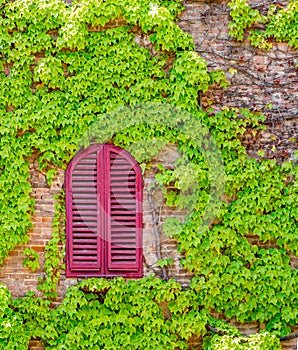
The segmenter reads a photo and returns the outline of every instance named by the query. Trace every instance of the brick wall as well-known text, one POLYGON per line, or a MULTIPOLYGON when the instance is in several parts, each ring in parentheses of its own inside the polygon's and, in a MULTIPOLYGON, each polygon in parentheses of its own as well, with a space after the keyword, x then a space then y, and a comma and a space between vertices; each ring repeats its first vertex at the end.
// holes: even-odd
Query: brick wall
MULTIPOLYGON (((35 155, 30 166, 31 177, 30 179, 32 186, 32 196, 36 202, 34 215, 32 218, 33 228, 29 234, 30 240, 26 247, 30 247, 36 251, 39 255, 40 266, 44 265, 45 245, 50 240, 52 233, 52 221, 54 214, 54 210, 53 195, 60 193, 60 192, 64 176, 61 171, 51 187, 47 185, 45 176, 38 170, 37 163, 37 158, 35 155)), ((23 267, 23 262, 24 258, 23 251, 26 246, 17 246, 15 250, 11 252, 0 269, 0 281, 5 283, 11 291, 14 297, 20 297, 30 290, 36 291, 38 296, 37 285, 38 278, 43 276, 43 269, 41 268, 34 272, 28 269, 23 267)))
MULTIPOLYGON (((143 237, 144 255, 144 275, 146 276, 152 273, 158 276, 162 276, 162 270, 155 265, 158 259, 156 251, 156 237, 154 231, 154 226, 157 230, 161 244, 161 254, 162 258, 172 257, 176 263, 167 272, 168 278, 174 278, 184 286, 188 284, 191 274, 184 269, 179 264, 180 255, 177 252, 177 246, 175 241, 168 238, 162 233, 161 226, 166 217, 173 215, 183 218, 185 213, 166 210, 163 205, 163 197, 160 191, 157 190, 152 193, 152 202, 149 198, 149 190, 154 181, 155 172, 157 171, 156 164, 162 162, 166 168, 173 168, 173 161, 179 156, 174 146, 168 146, 163 149, 158 158, 154 159, 150 170, 145 173, 144 180, 144 200, 143 207, 144 211, 143 220, 144 233, 143 237), (154 207, 154 215, 152 215, 152 203, 154 207)), ((38 170, 37 163, 37 157, 35 156, 31 165, 31 181, 33 189, 32 195, 36 203, 35 214, 32 219, 34 228, 29 234, 30 237, 29 246, 39 253, 40 261, 40 265, 43 266, 45 253, 44 248, 46 244, 51 237, 51 224, 54 214, 54 207, 53 196, 59 193, 64 185, 64 173, 61 169, 50 187, 46 182, 45 176, 38 170)), ((23 267, 23 254, 24 246, 20 246, 10 253, 0 271, 0 281, 6 283, 12 293, 13 297, 22 297, 29 291, 34 290, 37 295, 41 295, 37 289, 37 278, 45 276, 42 267, 34 273, 23 267)), ((77 283, 78 279, 65 277, 65 272, 62 271, 58 287, 58 298, 56 304, 61 301, 68 287, 77 283)), ((254 333, 260 330, 261 325, 257 324, 243 325, 235 322, 234 324, 246 335, 254 333)), ((292 350, 296 349, 296 340, 292 340, 284 343, 284 349, 292 350)), ((270 242, 265 244, 259 241, 254 235, 248 239, 254 244, 270 247, 270 242)), ((36 339, 30 343, 30 349, 35 350, 43 349, 41 345, 36 339)), ((201 339, 194 337, 191 341, 192 346, 198 349, 201 348, 201 339)), ((292 264, 293 268, 297 268, 298 264, 298 257, 292 256, 292 264)))
MULTIPOLYGON (((215 112, 225 105, 233 107, 243 107, 264 113, 267 118, 266 122, 267 129, 261 132, 255 137, 248 133, 244 137, 243 141, 250 156, 257 157, 258 150, 264 150, 266 158, 274 158, 281 162, 286 160, 293 159, 293 153, 297 150, 298 142, 298 71, 296 67, 296 62, 298 58, 298 51, 293 50, 286 43, 273 43, 271 51, 259 50, 250 46, 248 40, 237 42, 229 37, 228 33, 229 13, 228 1, 212 1, 194 0, 185 2, 185 11, 180 15, 179 26, 184 30, 192 34, 198 54, 206 59, 209 69, 222 69, 226 71, 230 86, 224 89, 214 88, 201 96, 202 107, 207 107, 211 102, 215 112), (229 68, 237 68, 237 72, 234 76, 228 73, 229 68), (272 108, 268 108, 268 104, 272 104, 272 108)), ((260 1, 250 0, 249 4, 264 14, 273 1, 260 1)), ((255 333, 260 330, 260 325, 255 324, 243 325, 234 323, 245 334, 255 333)), ((289 341, 282 342, 283 349, 296 350, 298 345, 297 338, 289 341)), ((270 242, 264 244, 253 236, 248 238, 256 244, 270 247, 270 242)), ((297 270, 298 262, 298 257, 291 255, 291 266, 297 270)), ((285 5, 289 1, 274 1, 275 5, 285 5)))
MULTIPOLYGON (((250 156, 255 156, 258 149, 264 149, 267 157, 282 160, 291 158, 298 145, 298 71, 296 67, 296 62, 298 58, 298 51, 292 49, 285 43, 273 43, 271 51, 260 50, 250 46, 248 40, 240 42, 231 39, 228 34, 229 12, 228 1, 207 1, 186 1, 186 9, 180 16, 179 24, 182 29, 192 34, 198 54, 206 59, 210 69, 223 69, 227 72, 227 76, 232 84, 225 89, 213 89, 202 95, 202 106, 206 107, 210 101, 215 110, 219 110, 222 106, 243 107, 264 113, 267 117, 267 131, 261 133, 256 140, 248 140, 248 149, 250 156), (238 72, 233 76, 228 73, 229 68, 235 68, 238 72), (268 104, 272 104, 272 109, 268 108, 268 104)), ((289 1, 258 1, 252 0, 248 2, 255 8, 265 13, 271 3, 283 5, 289 1)))
MULTIPOLYGON (((297 114, 298 110, 298 82, 295 62, 298 58, 297 51, 292 50, 285 44, 273 44, 273 49, 268 52, 250 47, 247 41, 240 43, 236 42, 229 37, 227 27, 229 20, 227 1, 204 1, 185 1, 186 10, 180 15, 179 24, 183 30, 187 31, 193 35, 197 52, 207 60, 210 69, 223 69, 227 72, 230 67, 237 69, 237 73, 233 76, 227 73, 231 85, 225 89, 214 88, 201 96, 201 103, 204 108, 211 101, 215 110, 219 110, 223 105, 243 107, 263 112, 268 118, 266 131, 262 132, 254 138, 250 134, 246 135, 244 141, 251 156, 256 156, 259 149, 266 150, 266 157, 275 157, 281 161, 293 157, 293 153, 297 148, 298 138, 297 134, 298 126, 297 114), (271 103, 272 110, 266 106, 271 103)), ((162 258, 172 257, 174 261, 174 266, 167 271, 167 275, 176 279, 183 285, 187 285, 191 275, 179 266, 179 258, 176 243, 164 235, 161 230, 162 223, 167 216, 174 214, 161 207, 163 196, 158 190, 152 193, 154 209, 149 198, 149 189, 154 181, 156 159, 151 169, 145 174, 144 195, 144 275, 152 273, 158 276, 162 275, 162 270, 155 265, 158 259, 156 240, 156 231, 162 244, 160 252, 162 258)), ((34 229, 29 233, 30 239, 28 246, 38 252, 41 266, 43 266, 45 253, 44 249, 46 244, 51 237, 51 224, 54 214, 53 196, 59 193, 64 183, 64 172, 60 169, 52 185, 48 186, 44 175, 38 169, 36 156, 32 158, 31 171, 32 195, 36 203, 35 213, 33 219, 34 229)), ((42 267, 34 273, 23 267, 23 254, 24 246, 18 246, 8 257, 0 270, 0 281, 6 283, 15 298, 22 296, 31 289, 39 295, 37 288, 37 280, 45 274, 42 267)), ((170 168, 177 154, 173 147, 168 147, 160 154, 160 160, 170 168)), ((78 281, 74 279, 66 279, 62 272, 58 288, 58 301, 61 300, 67 288, 78 281)), ((246 334, 255 333, 262 326, 254 324, 244 326, 236 324, 246 334)), ((296 350, 297 339, 282 343, 284 349, 296 350)), ((38 341, 32 341, 29 348, 35 350, 43 348, 38 341)), ((201 349, 201 340, 193 338, 193 344, 196 348, 201 349)), ((298 268, 298 258, 292 256, 292 268, 298 268)), ((250 1, 258 9, 258 1, 250 1)), ((273 1, 269 1, 263 6, 267 6, 273 1)), ((184 213, 174 213, 182 217, 184 213)), ((257 239, 251 236, 251 240, 257 239)))
MULTIPOLYGON (((38 290, 37 285, 38 278, 44 276, 44 272, 42 268, 45 260, 45 245, 51 239, 52 229, 52 222, 54 215, 54 195, 58 194, 64 186, 64 172, 60 169, 51 186, 47 184, 45 176, 38 169, 37 156, 34 156, 31 166, 31 176, 30 180, 33 188, 32 196, 35 201, 35 213, 32 218, 33 228, 29 234, 30 240, 27 246, 19 246, 12 252, 8 256, 0 270, 0 280, 5 283, 12 292, 13 297, 22 297, 29 291, 35 291, 37 295, 41 295, 38 290), (39 260, 41 268, 33 272, 27 268, 23 267, 24 256, 23 251, 25 247, 29 247, 35 250, 39 255, 39 260)), ((156 190, 152 195, 152 199, 149 201, 149 188, 154 182, 157 163, 163 162, 166 167, 172 168, 174 160, 179 155, 174 148, 169 146, 162 151, 159 158, 153 160, 151 169, 145 173, 144 179, 143 224, 144 266, 144 275, 147 276, 152 273, 157 276, 161 276, 162 271, 156 264, 158 260, 156 241, 156 233, 161 244, 160 249, 161 258, 167 258, 171 257, 175 260, 173 266, 168 272, 168 277, 176 278, 182 285, 186 286, 191 276, 184 268, 180 267, 179 262, 180 257, 177 252, 177 245, 175 241, 169 238, 162 232, 161 227, 166 217, 173 215, 183 218, 186 213, 174 211, 173 213, 169 208, 165 209, 163 202, 163 196, 160 190, 156 190), (168 159, 165 163, 162 161, 168 159)), ((62 299, 67 288, 71 285, 78 282, 76 278, 65 278, 65 272, 62 271, 58 291, 58 300, 62 299)))

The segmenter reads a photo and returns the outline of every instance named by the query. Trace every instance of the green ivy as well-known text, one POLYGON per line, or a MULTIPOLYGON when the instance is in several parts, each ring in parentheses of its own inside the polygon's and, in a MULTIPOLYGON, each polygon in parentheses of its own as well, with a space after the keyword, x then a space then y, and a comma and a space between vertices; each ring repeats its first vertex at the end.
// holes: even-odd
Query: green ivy
POLYGON ((5 315, 2 319, 0 340, 4 340, 3 344, 8 349, 27 349, 30 337, 40 339, 46 349, 69 348, 82 349, 88 348, 109 349, 122 348, 135 349, 188 349, 187 342, 193 334, 204 335, 206 331, 206 324, 211 322, 231 335, 206 337, 204 343, 204 349, 249 349, 253 347, 260 350, 269 349, 280 349, 278 339, 273 335, 267 332, 254 335, 248 338, 241 337, 238 331, 212 318, 206 310, 199 310, 199 303, 196 293, 192 290, 183 291, 176 281, 170 280, 166 283, 151 276, 138 281, 130 281, 126 282, 121 278, 117 278, 109 282, 103 279, 89 279, 69 288, 63 301, 56 309, 50 309, 48 301, 35 297, 33 293, 29 293, 23 298, 12 300, 9 291, 1 285, 1 306, 5 311, 5 315), (8 338, 10 343, 5 343, 8 338))
POLYGON ((266 332, 253 335, 248 338, 241 337, 235 338, 228 336, 216 336, 212 337, 211 342, 204 342, 204 349, 206 350, 210 349, 215 350, 227 350, 231 349, 240 350, 244 349, 267 350, 275 350, 282 349, 277 338, 273 335, 266 332))
POLYGON ((234 0, 229 2, 229 6, 231 10, 229 15, 232 17, 233 21, 229 23, 230 35, 238 40, 243 40, 245 29, 250 28, 254 24, 258 22, 262 22, 263 19, 258 10, 254 10, 247 4, 246 0, 234 0))
POLYGON ((24 267, 27 267, 33 271, 37 270, 40 267, 39 262, 39 258, 38 254, 34 249, 30 248, 25 248, 23 253, 25 257, 23 263, 24 267))
MULTIPOLYGON (((189 289, 183 290, 180 284, 171 280, 167 282, 151 277, 136 281, 93 279, 84 281, 69 289, 62 303, 54 310, 50 301, 55 298, 64 256, 64 200, 61 194, 56 199, 53 236, 46 247, 45 279, 38 284, 45 297, 38 298, 32 293, 14 301, 6 287, 0 285, 0 344, 7 349, 27 349, 30 339, 40 339, 47 349, 116 349, 186 349, 192 336, 204 337, 205 349, 279 349, 278 337, 289 333, 298 320, 297 305, 297 271, 291 268, 289 253, 297 255, 297 208, 298 204, 297 167, 290 162, 279 165, 273 160, 248 158, 241 140, 247 130, 253 133, 263 129, 264 116, 246 109, 224 108, 217 113, 202 110, 198 104, 198 94, 207 91, 211 85, 227 86, 224 71, 207 70, 207 62, 196 53, 191 36, 181 30, 175 22, 183 7, 180 1, 155 1, 148 3, 140 0, 74 1, 71 6, 60 0, 3 0, 0 9, 1 62, 0 81, 0 262, 18 245, 27 243, 34 207, 29 179, 29 161, 34 153, 38 155, 38 165, 50 184, 58 168, 64 169, 79 147, 87 145, 93 135, 98 143, 110 141, 130 151, 139 162, 148 163, 166 143, 175 144, 181 154, 172 170, 158 165, 156 182, 162 189, 168 205, 188 211, 183 222, 175 218, 168 218, 163 227, 164 232, 179 241, 179 251, 184 254, 183 265, 195 275, 189 289), (226 319, 234 319, 243 323, 255 321, 265 324, 266 332, 245 338, 232 327, 210 316, 213 311, 223 313, 226 319), (251 244, 248 239, 252 234, 262 242, 273 241, 275 248, 267 249, 251 244), (226 336, 207 335, 206 324, 225 330, 226 336)), ((255 23, 263 23, 264 31, 251 33, 251 43, 267 47, 272 36, 297 48, 297 1, 290 1, 288 6, 282 9, 270 8, 267 18, 241 0, 230 1, 232 21, 230 25, 231 35, 240 40, 255 23)), ((29 259, 26 266, 37 267, 33 252, 27 250, 29 259)), ((170 261, 160 261, 158 266, 166 266, 170 261)))
POLYGON ((56 298, 57 296, 56 290, 60 275, 60 270, 65 268, 63 261, 65 254, 65 235, 64 231, 65 223, 65 212, 64 193, 63 190, 61 194, 54 197, 56 201, 54 209, 55 209, 55 215, 52 224, 52 238, 47 244, 45 248, 46 253, 45 255, 46 261, 44 265, 44 268, 46 275, 45 279, 39 280, 39 284, 38 289, 43 292, 46 297, 52 298, 56 298))
POLYGON ((250 30, 250 34, 248 37, 252 45, 261 48, 269 49, 273 46, 271 41, 273 37, 278 42, 287 42, 291 47, 298 48, 298 30, 297 26, 298 16, 298 4, 297 0, 290 0, 288 5, 283 8, 271 4, 268 11, 267 16, 260 15, 259 11, 253 9, 247 4, 246 0, 233 0, 228 3, 231 9, 230 14, 233 20, 229 23, 230 35, 238 40, 243 40, 246 28, 250 30), (263 23, 265 27, 261 30, 252 30, 255 23, 263 23))

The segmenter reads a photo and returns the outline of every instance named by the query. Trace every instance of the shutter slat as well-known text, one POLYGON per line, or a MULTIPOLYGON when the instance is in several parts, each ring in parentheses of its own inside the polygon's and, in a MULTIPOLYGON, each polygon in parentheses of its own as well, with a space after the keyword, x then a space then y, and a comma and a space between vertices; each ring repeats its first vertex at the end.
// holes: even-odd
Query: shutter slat
POLYGON ((130 256, 122 255, 117 254, 119 255, 115 256, 112 256, 112 263, 119 263, 119 261, 122 265, 122 269, 126 269, 131 268, 129 269, 134 270, 134 268, 130 266, 129 267, 127 266, 128 264, 130 265, 134 265, 135 261, 135 254, 130 256), (127 264, 126 267, 125 264, 127 264))
POLYGON ((118 233, 131 232, 134 234, 135 234, 135 230, 134 232, 133 228, 124 226, 125 225, 118 226, 112 225, 112 228, 113 232, 117 233, 118 235, 118 233))
POLYGON ((115 232, 112 237, 111 239, 113 240, 116 239, 122 239, 126 240, 125 239, 129 240, 134 239, 135 242, 135 232, 122 232, 118 231, 120 232, 115 232))
POLYGON ((131 208, 136 208, 136 202, 137 201, 133 200, 113 199, 112 201, 111 199, 111 204, 113 207, 114 205, 116 209, 117 207, 121 208, 127 208, 129 210, 131 208))
POLYGON ((128 194, 124 193, 118 192, 116 196, 115 197, 113 193, 111 193, 111 199, 115 200, 126 199, 134 200, 135 202, 136 197, 134 192, 134 195, 133 195, 129 192, 128 194))
POLYGON ((131 247, 129 246, 134 247, 136 243, 136 242, 134 238, 129 239, 125 238, 122 237, 122 238, 115 239, 117 238, 112 239, 112 244, 116 244, 121 247, 131 247))
MULTIPOLYGON (((93 256, 86 256, 80 255, 74 256, 74 262, 76 262, 80 264, 84 262, 90 262, 88 263, 92 262, 95 265, 97 261, 97 254, 93 256)), ((75 267, 74 268, 75 270, 75 267)))
POLYGON ((91 194, 95 194, 96 197, 96 191, 95 193, 94 188, 89 187, 85 186, 87 187, 82 186, 82 184, 79 185, 81 186, 73 186, 73 192, 77 192, 77 194, 84 195, 82 194, 87 194, 87 197, 91 192, 91 194))
POLYGON ((110 176, 111 181, 120 181, 118 180, 122 181, 124 179, 127 181, 135 181, 136 177, 134 176, 130 176, 132 175, 125 174, 125 170, 120 171, 122 172, 118 172, 118 171, 111 174, 111 178, 110 176))
POLYGON ((73 226, 73 232, 76 232, 77 229, 77 232, 81 232, 83 233, 88 232, 93 233, 97 231, 94 231, 94 229, 90 227, 80 227, 78 230, 76 225, 74 228, 73 226))
POLYGON ((73 172, 74 176, 78 176, 77 177, 86 175, 88 176, 93 175, 95 176, 97 172, 95 171, 97 170, 89 170, 86 169, 82 170, 77 170, 73 172))
POLYGON ((117 187, 119 188, 115 188, 112 192, 112 193, 114 196, 115 198, 119 192, 119 194, 126 194, 126 196, 131 194, 132 195, 136 193, 134 192, 130 192, 130 189, 129 188, 125 188, 117 187))
POLYGON ((97 235, 93 234, 87 235, 82 235, 82 233, 74 233, 73 238, 73 242, 77 244, 87 244, 85 245, 92 244, 94 246, 96 243, 97 239, 97 235))
POLYGON ((112 244, 116 244, 120 247, 125 247, 130 248, 128 247, 134 248, 134 247, 136 243, 134 238, 129 239, 119 238, 118 239, 114 239, 112 240, 112 244))
POLYGON ((73 216, 73 228, 77 228, 75 229, 78 230, 85 227, 91 229, 89 230, 94 231, 94 227, 97 227, 97 223, 94 219, 94 218, 90 216, 74 215, 73 216))
POLYGON ((97 234, 87 234, 77 233, 75 232, 73 236, 74 243, 75 242, 85 242, 86 244, 90 242, 92 242, 93 245, 95 240, 96 242, 97 238, 97 234))
POLYGON ((87 249, 88 253, 90 251, 92 253, 94 253, 94 245, 79 244, 79 242, 76 246, 77 248, 75 249, 80 249, 84 250, 82 249, 87 249))
POLYGON ((84 205, 88 206, 93 205, 97 206, 97 199, 90 199, 80 198, 76 198, 75 201, 76 206, 79 207, 82 205, 84 205))
POLYGON ((111 213, 112 217, 117 215, 117 220, 119 219, 119 215, 121 216, 120 218, 131 217, 132 215, 135 219, 135 211, 129 211, 124 208, 123 209, 115 208, 111 208, 111 213))
POLYGON ((79 219, 74 220, 76 219, 73 220, 73 227, 76 231, 80 231, 81 228, 89 228, 89 230, 93 232, 98 231, 94 229, 98 228, 97 227, 97 222, 89 220, 89 222, 87 218, 85 218, 84 222, 81 222, 81 219, 77 218, 79 219))
POLYGON ((95 249, 84 249, 84 247, 82 246, 80 246, 75 249, 74 250, 73 252, 74 256, 87 256, 85 255, 90 256, 88 255, 93 256, 97 256, 97 251, 96 247, 95 249))
POLYGON ((96 203, 92 203, 88 204, 83 203, 81 204, 76 204, 76 209, 73 210, 76 211, 74 210, 80 211, 93 209, 96 210, 97 208, 97 207, 96 203))
MULTIPOLYGON (((113 167, 113 171, 114 171, 112 175, 113 176, 118 176, 123 174, 123 170, 124 171, 126 172, 131 170, 131 165, 118 165, 114 164, 113 167)), ((131 177, 129 176, 133 176, 135 177, 134 173, 133 175, 128 174, 130 175, 127 176, 131 177)))
POLYGON ((92 199, 96 200, 97 198, 96 192, 95 194, 74 193, 73 196, 73 200, 76 201, 78 199, 83 199, 88 200, 92 199))
MULTIPOLYGON (((83 218, 93 217, 94 219, 94 211, 93 211, 89 209, 82 209, 80 210, 73 210, 73 216, 78 216, 82 218, 83 221, 85 219, 83 218)), ((95 207, 95 211, 96 213, 96 209, 95 207)))

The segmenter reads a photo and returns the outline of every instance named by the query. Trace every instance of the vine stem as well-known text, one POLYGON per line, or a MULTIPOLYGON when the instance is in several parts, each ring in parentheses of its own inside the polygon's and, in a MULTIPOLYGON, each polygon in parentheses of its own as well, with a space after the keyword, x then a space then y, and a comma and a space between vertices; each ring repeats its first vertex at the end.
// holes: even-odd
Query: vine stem
MULTIPOLYGON (((161 207, 160 205, 158 217, 156 214, 156 209, 154 203, 152 194, 153 192, 156 188, 156 183, 155 185, 149 188, 148 191, 148 200, 150 207, 153 225, 153 229, 155 238, 155 243, 157 259, 160 260, 162 259, 161 250, 161 246, 160 233, 158 228, 158 224, 160 221, 161 211, 161 207)), ((168 280, 168 276, 165 267, 161 268, 162 274, 162 279, 164 280, 168 280)))

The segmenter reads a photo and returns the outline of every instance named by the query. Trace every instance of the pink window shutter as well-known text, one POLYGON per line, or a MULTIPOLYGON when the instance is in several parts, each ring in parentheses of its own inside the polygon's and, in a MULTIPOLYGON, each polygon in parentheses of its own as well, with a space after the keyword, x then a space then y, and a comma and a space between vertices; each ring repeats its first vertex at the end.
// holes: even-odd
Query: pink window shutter
POLYGON ((120 148, 113 146, 109 146, 106 152, 107 169, 109 170, 106 183, 106 198, 108 198, 108 206, 107 255, 107 269, 108 274, 123 275, 127 277, 141 277, 142 273, 142 196, 142 181, 141 170, 135 160, 125 151, 120 148))
POLYGON ((142 277, 142 176, 140 167, 129 153, 118 147, 108 145, 93 145, 77 154, 69 165, 66 174, 66 204, 67 226, 67 277, 86 276, 109 276, 120 275, 126 277, 142 277))

